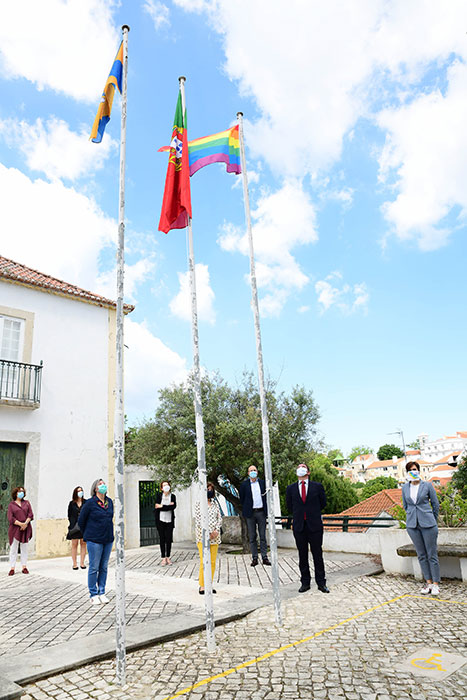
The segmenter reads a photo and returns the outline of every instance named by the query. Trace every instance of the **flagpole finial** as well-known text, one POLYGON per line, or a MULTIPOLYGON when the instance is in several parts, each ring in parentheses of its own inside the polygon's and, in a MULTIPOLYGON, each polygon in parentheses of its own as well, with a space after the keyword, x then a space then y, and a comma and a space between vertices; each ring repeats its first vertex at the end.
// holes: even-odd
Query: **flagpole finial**
POLYGON ((237 111, 237 117, 241 117, 239 116, 243 117, 243 112, 239 111, 238 113, 237 111))
POLYGON ((129 31, 130 31, 130 29, 129 25, 124 24, 121 29, 123 33, 125 29, 129 31))
POLYGON ((185 82, 186 81, 186 77, 185 76, 181 76, 178 78, 179 82, 183 82, 181 81, 185 82))

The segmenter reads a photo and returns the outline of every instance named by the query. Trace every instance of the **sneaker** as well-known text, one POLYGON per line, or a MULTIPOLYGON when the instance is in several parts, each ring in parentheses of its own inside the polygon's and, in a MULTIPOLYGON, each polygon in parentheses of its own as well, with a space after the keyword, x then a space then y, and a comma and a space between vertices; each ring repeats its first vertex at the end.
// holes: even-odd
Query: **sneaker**
POLYGON ((420 590, 420 593, 426 595, 426 594, 430 594, 432 592, 432 588, 433 584, 425 583, 424 587, 420 590))
POLYGON ((101 603, 109 603, 110 601, 108 597, 104 594, 99 596, 98 596, 100 600, 101 603))
POLYGON ((91 604, 95 605, 99 605, 101 603, 100 599, 98 595, 94 595, 96 596, 92 596, 90 599, 91 604))
POLYGON ((431 594, 436 596, 439 595, 439 588, 438 584, 434 583, 433 583, 431 587, 431 594))

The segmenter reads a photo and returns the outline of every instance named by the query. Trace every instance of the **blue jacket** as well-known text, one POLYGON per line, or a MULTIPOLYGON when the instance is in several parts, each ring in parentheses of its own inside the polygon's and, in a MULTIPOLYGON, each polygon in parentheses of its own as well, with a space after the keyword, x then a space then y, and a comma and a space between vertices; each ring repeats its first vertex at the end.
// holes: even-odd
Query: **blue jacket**
POLYGON ((410 497, 410 483, 403 484, 402 493, 403 506, 406 512, 406 526, 409 528, 430 528, 436 526, 439 513, 439 502, 433 484, 429 482, 420 481, 416 504, 410 497))
POLYGON ((113 503, 111 499, 107 497, 105 498, 106 508, 100 505, 100 500, 96 495, 86 501, 82 507, 78 520, 78 525, 83 535, 83 541, 104 544, 113 542, 114 538, 113 527, 113 503))
MULTIPOLYGON (((247 479, 240 484, 239 495, 242 506, 242 513, 245 518, 253 517, 253 499, 250 479, 247 479)), ((267 502, 265 481, 259 477, 258 481, 261 493, 264 514, 267 516, 267 502)))

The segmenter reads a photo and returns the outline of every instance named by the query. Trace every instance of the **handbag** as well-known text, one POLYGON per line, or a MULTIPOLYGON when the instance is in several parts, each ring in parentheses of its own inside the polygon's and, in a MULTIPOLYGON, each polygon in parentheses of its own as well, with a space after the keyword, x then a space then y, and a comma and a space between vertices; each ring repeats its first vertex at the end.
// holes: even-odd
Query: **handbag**
POLYGON ((71 528, 69 528, 68 533, 70 535, 74 535, 80 533, 81 533, 81 531, 77 523, 71 528))

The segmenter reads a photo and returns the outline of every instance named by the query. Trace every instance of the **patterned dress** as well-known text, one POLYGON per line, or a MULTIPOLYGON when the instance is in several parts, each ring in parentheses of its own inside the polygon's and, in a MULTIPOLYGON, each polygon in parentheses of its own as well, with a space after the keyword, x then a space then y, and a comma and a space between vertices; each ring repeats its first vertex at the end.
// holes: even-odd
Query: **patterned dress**
MULTIPOLYGON (((218 533, 216 537, 210 540, 210 544, 215 544, 219 545, 221 542, 221 538, 220 531, 222 523, 222 517, 218 503, 214 500, 211 500, 208 504, 209 528, 209 532, 217 531, 218 533)), ((195 506, 195 520, 196 542, 202 542, 202 536, 201 513, 200 504, 198 501, 195 506)))

